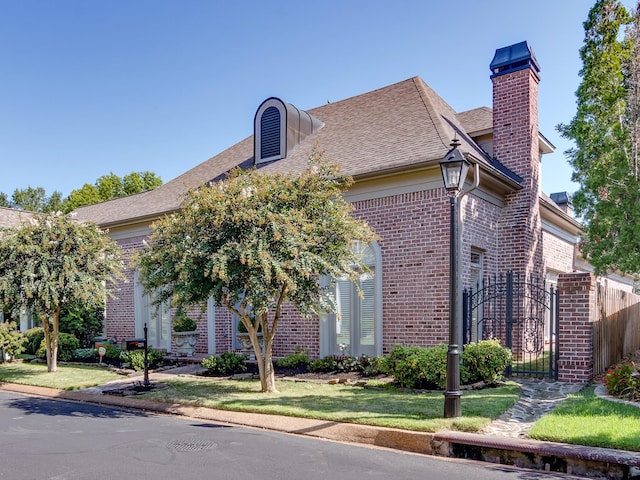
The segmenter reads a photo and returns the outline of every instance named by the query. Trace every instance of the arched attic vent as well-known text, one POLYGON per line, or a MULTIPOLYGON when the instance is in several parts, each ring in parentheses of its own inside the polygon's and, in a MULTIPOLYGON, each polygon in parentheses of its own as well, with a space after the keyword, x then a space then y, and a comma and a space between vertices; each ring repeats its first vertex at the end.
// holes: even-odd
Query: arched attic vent
POLYGON ((275 97, 271 97, 263 102, 257 110, 254 121, 254 156, 256 165, 285 158, 288 151, 292 149, 304 139, 318 130, 323 126, 323 122, 304 111, 275 97))

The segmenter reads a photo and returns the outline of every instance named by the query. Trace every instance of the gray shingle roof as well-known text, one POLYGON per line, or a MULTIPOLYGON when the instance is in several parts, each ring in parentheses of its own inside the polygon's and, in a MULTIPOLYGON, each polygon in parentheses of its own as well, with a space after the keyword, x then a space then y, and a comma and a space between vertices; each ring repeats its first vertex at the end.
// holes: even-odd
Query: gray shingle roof
MULTIPOLYGON (((293 151, 287 152, 287 158, 262 166, 264 172, 300 171, 306 167, 309 154, 315 145, 326 151, 326 157, 341 165, 343 173, 356 177, 438 162, 450 148, 451 141, 455 136, 461 141, 461 148, 489 165, 485 155, 469 137, 456 112, 421 79, 415 77, 377 90, 309 110, 310 114, 325 123, 319 131, 302 141, 293 151)), ((217 178, 235 166, 242 164, 252 165, 253 153, 253 137, 251 136, 154 190, 78 209, 76 217, 80 220, 90 220, 104 226, 109 226, 147 220, 178 209, 184 194, 190 189, 217 178)))
POLYGON ((30 212, 23 211, 2 207, 0 207, 0 227, 18 227, 22 224, 29 221, 34 215, 30 212))
POLYGON ((493 114, 491 108, 485 106, 470 110, 457 114, 457 118, 465 128, 468 134, 473 135, 477 133, 493 129, 493 114))

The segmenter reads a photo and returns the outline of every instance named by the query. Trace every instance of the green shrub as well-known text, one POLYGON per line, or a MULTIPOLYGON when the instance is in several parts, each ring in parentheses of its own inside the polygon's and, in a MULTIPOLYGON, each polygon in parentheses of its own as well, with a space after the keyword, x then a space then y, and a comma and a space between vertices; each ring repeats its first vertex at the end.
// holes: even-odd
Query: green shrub
POLYGON ((290 353, 283 358, 276 360, 276 367, 281 368, 288 368, 292 369, 297 368, 308 368, 310 361, 307 352, 297 347, 294 352, 290 353))
POLYGON ((362 373, 366 376, 375 376, 380 375, 384 373, 383 364, 384 366, 384 357, 369 357, 363 356, 362 359, 363 359, 362 363, 363 367, 362 373))
POLYGON ((112 361, 119 360, 122 352, 122 349, 117 345, 109 343, 105 345, 105 352, 104 359, 112 361))
MULTIPOLYGON (((130 367, 136 371, 140 371, 144 370, 144 349, 138 350, 120 351, 120 357, 123 367, 130 367)), ((159 350, 148 348, 147 353, 147 359, 149 368, 156 368, 162 364, 164 357, 164 352, 159 350)))
POLYGON ((462 360, 466 376, 464 383, 471 382, 483 381, 489 384, 495 384, 501 381, 504 375, 504 371, 512 363, 512 355, 510 350, 502 346, 498 340, 484 340, 479 342, 465 345, 462 355, 462 360))
POLYGON ((423 389, 436 388, 443 389, 446 384, 446 362, 447 346, 443 345, 427 348, 413 346, 407 347, 400 345, 395 345, 388 356, 382 361, 382 370, 389 375, 393 376, 395 383, 404 388, 418 388, 423 389))
POLYGON ((208 358, 202 360, 201 365, 206 369, 208 374, 213 375, 229 375, 239 373, 246 371, 246 360, 244 356, 233 352, 224 352, 217 356, 212 355, 208 358))
POLYGON ((25 353, 33 355, 37 355, 38 350, 44 338, 44 329, 41 327, 34 327, 24 332, 25 342, 25 353))
MULTIPOLYGON (((24 348, 24 337, 17 329, 16 322, 5 322, 0 324, 0 349, 6 354, 15 359, 16 355, 22 352, 24 348)), ((4 361, 3 357, 0 361, 4 361)))
POLYGON ((179 309, 173 319, 173 330, 176 332, 191 332, 196 330, 197 326, 196 322, 179 309))
POLYGON ((370 375, 376 375, 381 373, 378 359, 373 363, 371 358, 364 355, 360 357, 342 356, 329 356, 311 361, 309 365, 309 370, 313 372, 339 372, 343 373, 352 372, 357 372, 370 375))
POLYGON ((605 386, 609 394, 616 397, 632 400, 636 400, 640 399, 640 375, 635 364, 626 362, 617 365, 613 368, 609 369, 605 375, 605 386))
POLYGON ((101 334, 103 329, 104 317, 104 312, 103 308, 97 308, 81 306, 70 308, 61 314, 59 328, 60 332, 73 334, 80 342, 80 346, 84 348, 88 348, 93 346, 93 339, 101 334))
POLYGON ((86 361, 95 359, 98 355, 96 348, 79 348, 74 351, 73 359, 77 361, 86 361))
POLYGON ((312 372, 333 372, 337 370, 337 361, 335 357, 331 356, 328 356, 323 358, 314 360, 310 362, 309 369, 312 372))
MULTIPOLYGON (((58 349, 57 360, 60 361, 67 362, 73 360, 75 351, 79 348, 80 344, 78 339, 74 335, 60 332, 58 339, 58 349)), ((44 337, 36 354, 40 358, 42 359, 46 358, 46 343, 44 337)))

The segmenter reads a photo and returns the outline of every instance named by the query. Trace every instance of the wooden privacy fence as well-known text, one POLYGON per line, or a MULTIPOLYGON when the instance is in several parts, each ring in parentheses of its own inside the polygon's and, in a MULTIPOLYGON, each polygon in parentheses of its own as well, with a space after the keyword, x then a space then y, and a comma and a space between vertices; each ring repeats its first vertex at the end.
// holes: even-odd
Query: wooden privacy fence
POLYGON ((596 314, 593 324, 593 375, 597 376, 605 372, 608 367, 618 362, 624 357, 640 349, 640 296, 632 293, 608 287, 606 284, 597 283, 596 290, 596 314))

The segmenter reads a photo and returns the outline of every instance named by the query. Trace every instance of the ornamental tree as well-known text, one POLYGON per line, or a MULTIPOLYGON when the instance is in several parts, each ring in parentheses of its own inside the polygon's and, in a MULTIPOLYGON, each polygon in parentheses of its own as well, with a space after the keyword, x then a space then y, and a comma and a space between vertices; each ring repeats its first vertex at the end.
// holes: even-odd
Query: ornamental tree
POLYGON ((356 279, 362 272, 361 260, 352 245, 356 241, 368 243, 374 239, 374 234, 365 222, 352 217, 352 206, 343 199, 342 194, 352 183, 352 178, 339 174, 337 166, 322 160, 320 152, 311 154, 309 167, 299 175, 285 174, 262 174, 257 170, 234 170, 222 182, 192 190, 186 195, 181 210, 154 223, 148 245, 138 258, 142 281, 147 292, 154 294, 156 305, 169 300, 176 306, 202 304, 212 297, 217 305, 225 307, 243 323, 249 333, 257 361, 263 392, 276 392, 272 355, 272 346, 285 302, 293 304, 301 316, 306 317, 325 311, 335 311, 335 303, 320 283, 321 276, 356 279), (259 328, 263 334, 264 350, 258 339, 259 328))
POLYGON ((0 304, 18 313, 23 308, 37 315, 42 321, 45 335, 48 372, 57 371, 57 357, 60 311, 66 308, 81 304, 87 307, 101 305, 109 291, 106 286, 122 276, 122 264, 119 247, 105 233, 94 225, 81 223, 59 214, 36 214, 32 221, 14 229, 4 228, 0 230, 0 304))

